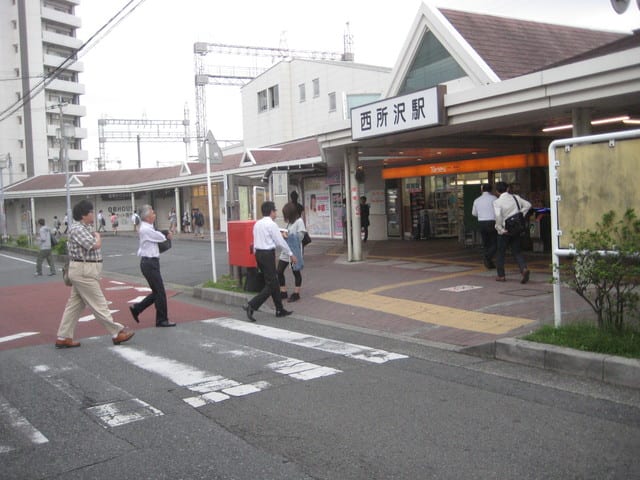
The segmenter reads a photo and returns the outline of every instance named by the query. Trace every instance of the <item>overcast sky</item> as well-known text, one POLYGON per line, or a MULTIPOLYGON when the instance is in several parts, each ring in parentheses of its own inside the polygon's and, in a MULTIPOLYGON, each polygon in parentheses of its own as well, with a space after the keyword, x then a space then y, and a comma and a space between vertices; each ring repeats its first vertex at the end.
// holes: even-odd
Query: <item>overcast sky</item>
MULTIPOLYGON (((83 148, 89 151, 89 170, 96 167, 92 161, 99 155, 97 122, 99 118, 156 119, 182 120, 185 105, 189 107, 192 126, 195 135, 194 42, 203 42, 276 47, 285 41, 290 49, 342 52, 345 26, 349 21, 356 62, 390 67, 394 66, 421 2, 417 0, 326 0, 320 2, 293 0, 235 0, 228 2, 205 0, 147 0, 82 57, 85 69, 80 78, 87 91, 80 101, 88 108, 82 125, 89 130, 89 138, 83 142, 83 148)), ((627 32, 640 27, 640 9, 634 0, 623 15, 616 14, 609 0, 430 0, 435 6, 576 26, 627 32)), ((217 139, 241 139, 241 124, 239 87, 208 86, 206 90, 208 125, 217 139)), ((77 11, 83 26, 78 36, 85 41, 126 4, 125 0, 83 0, 77 11)), ((159 148, 149 144, 142 144, 142 167, 152 167, 174 159, 184 160, 185 150, 182 145, 166 144, 159 148)), ((107 168, 134 168, 137 164, 137 150, 135 144, 106 143, 107 168)), ((227 64, 245 65, 247 58, 226 56, 227 64)))

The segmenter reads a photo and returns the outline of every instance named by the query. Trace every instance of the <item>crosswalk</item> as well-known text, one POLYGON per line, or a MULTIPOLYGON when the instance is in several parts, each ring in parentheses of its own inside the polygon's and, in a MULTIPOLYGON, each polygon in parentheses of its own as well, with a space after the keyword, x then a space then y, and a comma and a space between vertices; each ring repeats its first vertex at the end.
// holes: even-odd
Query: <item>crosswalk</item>
MULTIPOLYGON (((97 355, 102 359, 100 369, 80 351, 81 356, 66 355, 64 351, 45 350, 43 361, 28 360, 30 372, 50 389, 49 394, 62 396, 72 411, 86 414, 105 430, 164 416, 163 407, 154 404, 153 395, 142 395, 136 384, 124 385, 113 372, 126 372, 147 384, 166 382, 169 390, 187 407, 195 409, 226 403, 285 384, 329 379, 344 372, 336 366, 363 363, 375 366, 409 357, 405 355, 371 347, 269 326, 249 323, 231 318, 214 318, 188 324, 194 329, 182 328, 177 330, 172 338, 183 347, 170 348, 144 341, 139 345, 106 346, 97 339, 83 342, 85 349, 100 349, 97 355), (295 355, 286 355, 285 351, 295 351, 295 355)), ((46 425, 40 427, 20 412, 19 402, 13 405, 3 397, 0 389, 0 432, 10 432, 0 436, 0 455, 20 449, 48 442, 46 425)), ((136 338, 145 337, 142 330, 136 338)))

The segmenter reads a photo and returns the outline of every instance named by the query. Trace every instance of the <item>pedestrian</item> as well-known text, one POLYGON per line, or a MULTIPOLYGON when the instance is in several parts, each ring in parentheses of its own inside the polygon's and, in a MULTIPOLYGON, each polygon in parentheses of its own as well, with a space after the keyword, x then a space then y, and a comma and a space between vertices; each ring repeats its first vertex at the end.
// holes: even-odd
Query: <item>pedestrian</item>
POLYGON ((140 217, 136 211, 135 210, 132 214, 130 219, 133 226, 133 232, 137 232, 141 221, 140 217))
POLYGON ((166 293, 160 270, 160 263, 159 258, 160 254, 158 244, 172 238, 171 232, 165 236, 162 232, 155 230, 154 223, 156 219, 156 213, 151 205, 143 205, 140 215, 141 219, 139 230, 139 248, 137 254, 140 258, 140 268, 152 292, 140 302, 129 307, 134 320, 139 324, 139 315, 147 308, 153 304, 156 311, 156 327, 175 327, 176 323, 168 321, 168 311, 166 293))
POLYGON ((110 220, 112 228, 114 235, 117 235, 118 231, 119 221, 118 222, 118 217, 115 212, 113 212, 110 218, 110 220))
POLYGON ((100 233, 91 231, 94 224, 94 212, 93 205, 89 200, 83 199, 73 207, 73 217, 75 221, 71 226, 67 244, 68 255, 70 259, 69 268, 69 277, 72 283, 70 296, 65 307, 59 327, 55 344, 56 348, 64 348, 79 347, 80 343, 73 340, 75 328, 81 314, 85 307, 89 308, 97 321, 101 323, 112 336, 112 342, 116 345, 128 341, 134 335, 134 331, 114 321, 110 312, 108 303, 101 289, 100 283, 103 261, 101 251, 102 240, 100 233))
POLYGON ((170 233, 175 234, 177 230, 177 217, 175 207, 172 207, 170 212, 168 216, 168 219, 170 223, 170 233))
POLYGON ((69 223, 68 214, 65 214, 63 221, 65 227, 64 234, 67 234, 69 229, 69 223))
POLYGON ((35 276, 42 276, 42 265, 44 260, 47 260, 50 272, 49 271, 49 276, 56 275, 55 268, 52 256, 52 247, 51 240, 52 232, 45 224, 45 220, 41 217, 37 222, 39 229, 38 235, 39 251, 36 262, 36 269, 35 276))
POLYGON ((298 191, 292 191, 290 195, 291 203, 293 203, 298 211, 298 215, 299 217, 303 217, 304 213, 304 206, 298 202, 299 196, 297 192, 298 191))
POLYGON ((279 285, 276 269, 276 247, 281 248, 289 257, 293 265, 297 259, 284 239, 275 220, 277 212, 274 202, 270 201, 264 201, 261 206, 262 218, 255 223, 253 229, 253 242, 255 255, 258 268, 264 275, 265 287, 243 307, 249 320, 255 322, 253 313, 258 310, 267 299, 271 296, 276 309, 276 317, 283 317, 293 313, 284 309, 280 296, 279 285))
POLYGON ((497 250, 497 232, 495 226, 495 219, 494 204, 496 197, 491 193, 492 189, 491 184, 482 184, 482 194, 474 200, 472 208, 472 215, 477 218, 483 246, 483 260, 484 266, 488 269, 492 269, 496 268, 493 260, 497 250))
POLYGON ((306 228, 295 203, 291 202, 283 206, 283 216, 287 224, 286 241, 297 260, 296 264, 291 264, 290 258, 286 251, 281 251, 277 267, 277 272, 280 289, 280 296, 282 300, 288 298, 288 302, 294 302, 300 300, 300 293, 302 282, 302 277, 301 272, 304 266, 303 257, 302 239, 306 231, 306 228), (284 273, 286 269, 290 264, 294 277, 294 292, 289 298, 288 295, 284 273))
POLYGON ((360 196, 360 206, 361 228, 364 234, 363 238, 363 242, 367 243, 368 237, 368 232, 370 223, 369 219, 370 209, 369 205, 367 203, 367 196, 360 196))
POLYGON ((521 275, 521 279, 520 283, 524 284, 528 282, 530 277, 530 273, 521 251, 521 239, 520 235, 510 235, 505 228, 505 220, 517 213, 519 211, 525 216, 531 207, 530 203, 519 196, 508 192, 508 185, 501 181, 496 183, 496 191, 500 194, 493 204, 495 216, 495 227, 497 231, 497 254, 496 258, 497 274, 496 281, 503 282, 506 280, 504 267, 506 250, 508 246, 518 265, 521 275))
POLYGON ((185 210, 184 214, 182 218, 182 228, 184 233, 191 233, 191 222, 189 212, 185 210))
POLYGON ((105 232, 106 230, 106 223, 105 219, 102 208, 98 213, 98 219, 97 217, 98 223, 98 232, 105 232))
POLYGON ((60 230, 61 224, 61 223, 57 216, 54 215, 53 220, 54 236, 55 234, 56 238, 60 236, 61 234, 60 230))
POLYGON ((195 226, 195 232, 194 232, 196 236, 204 236, 203 232, 203 228, 205 221, 204 216, 200 210, 196 208, 193 218, 195 226))

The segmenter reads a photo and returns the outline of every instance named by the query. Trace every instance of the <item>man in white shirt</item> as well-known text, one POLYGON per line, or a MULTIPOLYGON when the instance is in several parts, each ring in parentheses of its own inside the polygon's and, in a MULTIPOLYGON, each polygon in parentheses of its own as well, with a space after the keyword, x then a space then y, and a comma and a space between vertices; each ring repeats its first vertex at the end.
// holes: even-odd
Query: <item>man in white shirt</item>
POLYGON ((495 214, 493 206, 496 198, 491 192, 492 188, 490 184, 482 184, 482 194, 474 200, 472 208, 472 215, 478 219, 478 223, 482 239, 484 255, 484 264, 487 269, 494 269, 495 265, 493 261, 497 248, 497 233, 495 227, 495 214))
POLYGON ((276 317, 283 317, 293 313, 284 309, 280 293, 276 269, 276 246, 288 255, 292 264, 296 263, 297 259, 284 239, 275 220, 277 212, 273 201, 265 201, 261 207, 263 218, 255 223, 253 230, 254 251, 258 268, 263 274, 265 282, 264 288, 243 307, 250 321, 255 322, 253 312, 258 310, 270 295, 276 308, 276 317))
POLYGON ((175 327, 176 323, 168 321, 168 311, 166 294, 160 270, 159 257, 160 253, 158 244, 172 237, 170 232, 165 236, 162 232, 155 230, 154 223, 156 219, 156 214, 151 205, 143 205, 140 216, 141 220, 139 228, 139 248, 137 254, 141 258, 140 268, 152 291, 140 302, 129 307, 131 313, 135 321, 139 323, 139 315, 150 305, 154 304, 156 311, 156 327, 175 327))
POLYGON ((505 226, 505 220, 511 217, 519 211, 526 216, 532 204, 518 196, 508 192, 508 185, 504 182, 496 182, 496 191, 501 195, 494 201, 495 227, 498 233, 496 262, 497 266, 497 274, 496 281, 502 282, 506 281, 504 265, 506 249, 509 245, 519 267, 521 274, 521 279, 520 283, 524 284, 529 281, 530 273, 521 251, 521 237, 518 235, 510 235, 505 226))

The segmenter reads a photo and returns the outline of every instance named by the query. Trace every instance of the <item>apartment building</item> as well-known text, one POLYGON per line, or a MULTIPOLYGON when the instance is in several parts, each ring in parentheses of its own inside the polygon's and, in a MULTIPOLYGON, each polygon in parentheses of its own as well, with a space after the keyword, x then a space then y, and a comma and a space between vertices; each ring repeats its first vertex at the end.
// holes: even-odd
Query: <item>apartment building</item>
POLYGON ((1 170, 4 186, 28 177, 65 171, 65 162, 60 137, 64 133, 65 149, 70 171, 83 171, 83 163, 88 159, 88 152, 82 149, 82 141, 88 134, 81 126, 81 118, 86 115, 86 108, 79 103, 85 87, 79 83, 79 75, 83 70, 82 63, 77 61, 77 51, 84 43, 75 36, 82 22, 74 13, 81 0, 0 0, 0 159, 7 160, 1 170))

